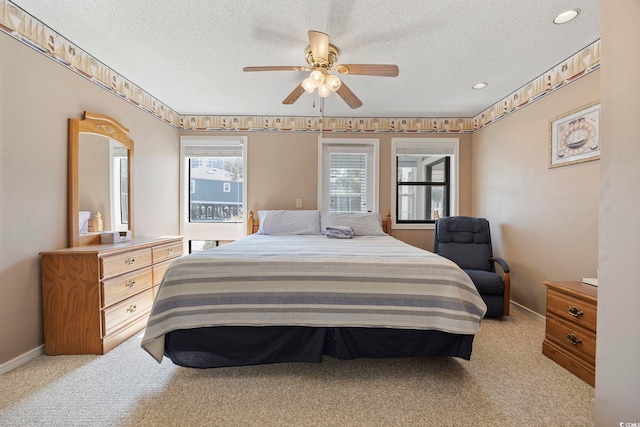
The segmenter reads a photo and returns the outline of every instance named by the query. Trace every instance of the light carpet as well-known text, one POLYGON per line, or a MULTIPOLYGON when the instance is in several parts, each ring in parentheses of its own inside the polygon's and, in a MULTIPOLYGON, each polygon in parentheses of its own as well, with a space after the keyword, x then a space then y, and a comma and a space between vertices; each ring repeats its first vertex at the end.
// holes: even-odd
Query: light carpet
POLYGON ((594 389, 540 353, 545 324, 515 307, 510 317, 503 319, 485 319, 475 342, 471 361, 445 357, 431 358, 365 359, 344 361, 327 358, 320 364, 283 364, 201 370, 178 367, 166 359, 159 365, 140 347, 141 335, 135 336, 104 356, 42 356, 0 377, 0 426, 21 426, 470 426, 592 426, 594 422, 594 389))

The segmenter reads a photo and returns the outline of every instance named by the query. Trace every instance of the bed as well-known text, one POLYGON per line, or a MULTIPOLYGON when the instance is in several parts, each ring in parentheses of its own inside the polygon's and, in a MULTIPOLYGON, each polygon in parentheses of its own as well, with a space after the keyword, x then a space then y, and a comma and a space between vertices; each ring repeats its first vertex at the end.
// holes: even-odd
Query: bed
POLYGON ((197 368, 210 368, 288 362, 321 362, 324 355, 340 359, 421 356, 452 356, 470 360, 474 336, 479 330, 486 307, 468 276, 452 262, 437 255, 406 244, 390 236, 390 218, 382 220, 379 214, 341 215, 309 211, 259 211, 257 220, 250 213, 248 236, 230 244, 189 255, 172 262, 159 288, 141 345, 159 363, 165 356, 178 365, 197 368), (328 238, 335 229, 351 229, 353 238, 328 238))

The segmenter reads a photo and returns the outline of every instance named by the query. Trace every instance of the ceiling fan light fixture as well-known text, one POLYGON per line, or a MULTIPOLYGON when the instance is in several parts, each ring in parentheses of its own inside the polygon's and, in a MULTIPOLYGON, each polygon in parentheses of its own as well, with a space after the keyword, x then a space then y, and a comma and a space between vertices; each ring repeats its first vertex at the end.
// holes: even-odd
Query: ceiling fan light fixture
POLYGON ((304 79, 302 83, 301 84, 304 89, 307 93, 312 93, 315 89, 317 86, 315 82, 310 78, 309 77, 305 79, 304 79))
POLYGON ((334 75, 327 75, 325 81, 326 86, 328 87, 331 92, 333 92, 337 91, 340 87, 342 83, 339 77, 338 77, 334 75))
POLYGON ((329 96, 332 92, 328 86, 326 84, 322 84, 322 85, 318 87, 318 93, 320 97, 325 98, 329 96))
POLYGON ((315 70, 310 73, 309 78, 315 85, 315 87, 318 87, 323 83, 324 79, 324 75, 321 71, 317 70, 315 70))

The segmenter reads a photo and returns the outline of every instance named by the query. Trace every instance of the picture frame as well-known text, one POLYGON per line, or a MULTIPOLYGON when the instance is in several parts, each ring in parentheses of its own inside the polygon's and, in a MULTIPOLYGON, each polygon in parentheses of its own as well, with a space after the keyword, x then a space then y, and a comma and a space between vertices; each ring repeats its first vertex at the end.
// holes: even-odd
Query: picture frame
POLYGON ((550 121, 549 142, 549 168, 552 168, 596 160, 600 158, 601 145, 600 134, 600 102, 596 101, 554 118, 550 121))

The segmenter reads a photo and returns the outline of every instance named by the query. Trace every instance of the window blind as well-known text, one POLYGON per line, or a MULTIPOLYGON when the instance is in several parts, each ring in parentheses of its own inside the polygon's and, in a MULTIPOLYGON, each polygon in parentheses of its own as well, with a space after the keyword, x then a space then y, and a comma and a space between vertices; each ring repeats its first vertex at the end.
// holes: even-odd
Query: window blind
POLYGON ((112 146, 112 157, 127 157, 128 155, 128 149, 124 146, 118 143, 114 143, 112 146))
POLYGON ((330 176, 329 181, 330 211, 334 213, 345 212, 367 212, 367 196, 368 192, 367 183, 368 172, 367 168, 368 162, 367 153, 351 153, 329 152, 329 170, 330 176))
POLYGON ((396 156, 405 155, 448 155, 450 156, 455 154, 454 148, 449 146, 427 146, 423 145, 421 146, 398 144, 396 147, 396 156))
POLYGON ((233 145, 184 145, 184 157, 242 157, 243 147, 240 143, 233 145))

